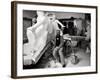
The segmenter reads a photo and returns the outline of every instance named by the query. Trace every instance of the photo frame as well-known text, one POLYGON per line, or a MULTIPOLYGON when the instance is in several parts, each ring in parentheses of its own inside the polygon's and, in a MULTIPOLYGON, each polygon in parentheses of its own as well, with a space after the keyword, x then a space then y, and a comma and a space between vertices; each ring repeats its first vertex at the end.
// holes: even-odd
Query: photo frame
POLYGON ((97 22, 98 24, 97 15, 97 6, 81 5, 64 4, 48 3, 33 2, 17 1, 12 1, 11 4, 11 77, 14 78, 25 78, 40 77, 61 76, 70 75, 91 74, 97 73, 97 45, 97 22), (55 25, 51 25, 53 24, 57 24, 57 26, 55 25), (37 26, 41 26, 39 27, 37 29, 37 26), (55 31, 54 33, 52 32, 55 31), (32 35, 34 34, 35 36, 32 35))

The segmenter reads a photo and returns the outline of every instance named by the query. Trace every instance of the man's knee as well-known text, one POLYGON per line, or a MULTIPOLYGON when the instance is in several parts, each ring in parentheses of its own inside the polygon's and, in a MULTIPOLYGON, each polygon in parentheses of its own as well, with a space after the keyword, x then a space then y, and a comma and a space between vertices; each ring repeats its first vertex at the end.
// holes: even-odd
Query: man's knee
POLYGON ((53 51, 53 55, 56 55, 58 49, 56 47, 53 51))
POLYGON ((64 49, 60 48, 59 51, 59 55, 62 56, 62 50, 64 49))

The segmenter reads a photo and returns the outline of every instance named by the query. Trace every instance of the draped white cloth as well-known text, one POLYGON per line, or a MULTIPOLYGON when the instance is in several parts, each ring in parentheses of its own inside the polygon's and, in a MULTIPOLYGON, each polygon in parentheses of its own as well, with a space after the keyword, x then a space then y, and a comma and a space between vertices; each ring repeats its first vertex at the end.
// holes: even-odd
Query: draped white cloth
MULTIPOLYGON (((44 19, 44 17, 41 17, 41 18, 38 17, 37 19, 37 22, 40 22, 41 20, 44 20, 42 24, 41 24, 36 28, 35 32, 32 32, 32 29, 29 29, 30 27, 27 30, 28 43, 27 43, 27 48, 26 49, 28 48, 27 55, 32 55, 32 58, 35 62, 39 54, 40 54, 40 52, 42 51, 46 44, 46 41, 47 41, 47 34, 48 34, 48 31, 47 31, 47 25, 48 25, 47 20, 44 19)), ((24 51, 25 52, 25 50, 24 51)), ((33 25, 34 26, 34 25, 33 25)), ((34 27, 33 27, 34 28, 34 27)), ((25 48, 24 49, 25 49, 25 48)))
MULTIPOLYGON (((39 25, 33 33, 32 30, 33 29, 29 29, 30 27, 27 29, 28 45, 28 49, 29 48, 27 52, 28 55, 32 55, 32 61, 33 59, 35 63, 36 62, 39 60, 39 54, 41 56, 42 55, 41 52, 46 45, 47 38, 48 38, 48 34, 52 34, 52 36, 53 38, 56 34, 56 30, 59 30, 57 23, 54 21, 55 22, 50 21, 48 17, 46 17, 42 16, 44 17, 39 17, 37 18, 37 22, 39 22, 43 21, 42 24, 39 25)), ((34 24, 32 27, 34 28, 34 24)), ((49 39, 51 39, 51 35, 50 38, 49 39)))

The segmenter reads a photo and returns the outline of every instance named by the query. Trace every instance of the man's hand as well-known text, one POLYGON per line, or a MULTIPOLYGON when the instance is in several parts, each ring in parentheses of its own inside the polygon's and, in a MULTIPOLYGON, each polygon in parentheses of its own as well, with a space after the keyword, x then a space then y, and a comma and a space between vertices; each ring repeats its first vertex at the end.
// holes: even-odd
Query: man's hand
POLYGON ((56 47, 57 50, 61 49, 59 48, 61 47, 56 47))

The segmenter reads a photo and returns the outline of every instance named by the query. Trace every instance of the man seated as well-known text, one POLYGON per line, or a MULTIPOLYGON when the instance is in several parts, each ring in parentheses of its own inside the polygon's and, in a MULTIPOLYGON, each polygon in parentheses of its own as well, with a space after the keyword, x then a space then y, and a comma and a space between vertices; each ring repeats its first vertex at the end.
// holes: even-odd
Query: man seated
POLYGON ((56 37, 56 45, 53 51, 53 55, 56 62, 61 62, 62 66, 65 67, 66 67, 65 59, 64 54, 66 53, 65 49, 66 51, 65 47, 68 45, 68 41, 72 40, 65 35, 60 35, 63 34, 59 32, 61 31, 58 31, 56 37))

